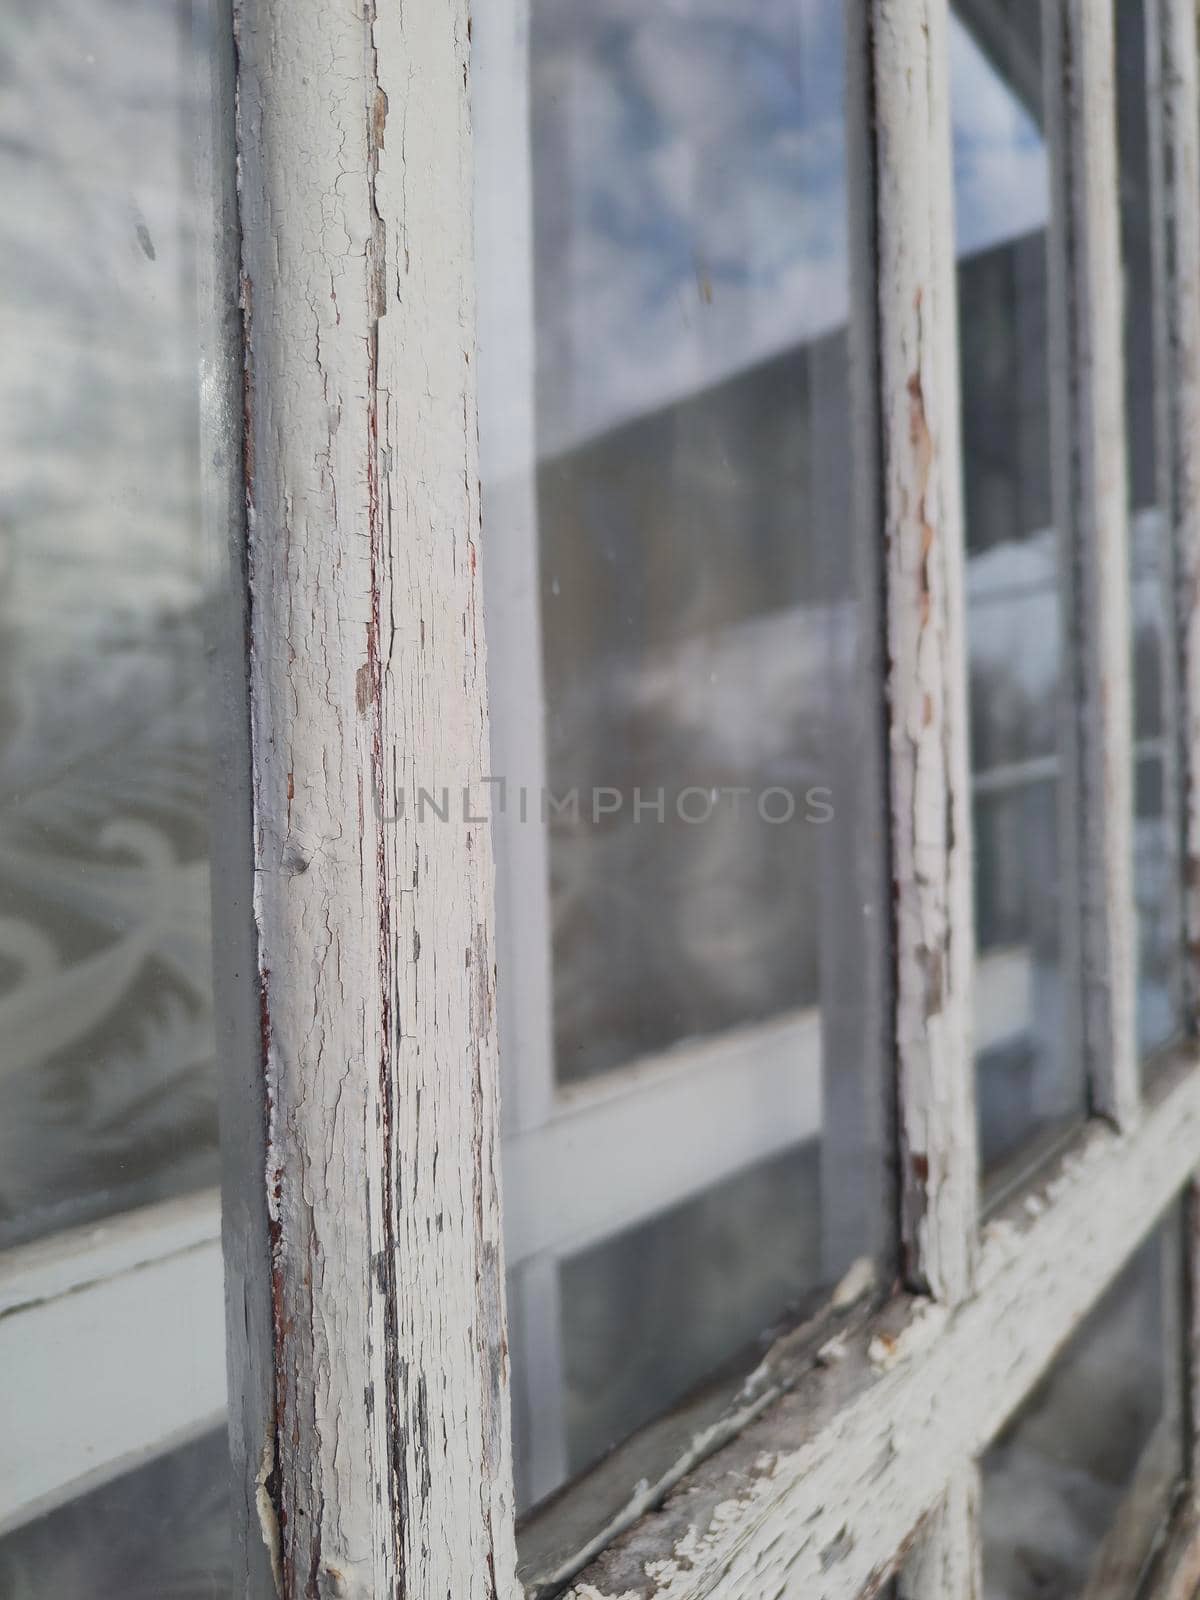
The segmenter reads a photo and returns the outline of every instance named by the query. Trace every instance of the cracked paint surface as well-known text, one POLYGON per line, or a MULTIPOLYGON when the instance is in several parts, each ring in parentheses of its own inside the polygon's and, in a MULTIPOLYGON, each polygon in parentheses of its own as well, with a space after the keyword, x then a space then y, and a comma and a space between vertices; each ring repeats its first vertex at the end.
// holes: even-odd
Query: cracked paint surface
POLYGON ((490 841, 484 828, 441 827, 406 816, 400 796, 431 775, 486 772, 486 705, 479 566, 466 7, 458 0, 417 7, 245 0, 238 12, 239 177, 243 225, 255 880, 267 1125, 265 1192, 272 1259, 273 1348, 250 1357, 269 1364, 274 1416, 265 1461, 254 1463, 256 1508, 282 1596, 490 1599, 516 1593, 497 1170, 496 1054, 490 841))

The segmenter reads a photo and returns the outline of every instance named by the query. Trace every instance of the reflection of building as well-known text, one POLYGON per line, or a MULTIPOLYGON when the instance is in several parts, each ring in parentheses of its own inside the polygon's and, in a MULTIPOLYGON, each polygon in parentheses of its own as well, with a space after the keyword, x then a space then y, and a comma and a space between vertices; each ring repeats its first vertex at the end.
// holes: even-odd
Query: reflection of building
POLYGON ((844 718, 855 665, 849 439, 830 423, 847 412, 845 338, 836 334, 611 431, 539 467, 539 516, 550 786, 558 792, 601 785, 653 794, 659 786, 752 790, 737 814, 726 799, 701 827, 681 823, 669 804, 667 824, 634 823, 630 806, 609 824, 553 832, 559 1057, 570 1074, 817 999, 819 924, 814 915, 822 828, 803 821, 805 789, 828 784, 829 707, 841 699, 844 718), (795 822, 771 826, 757 816, 755 798, 773 784, 799 796, 795 822))
MULTIPOLYGON (((558 793, 610 784, 627 796, 623 814, 602 826, 556 830, 560 1049, 569 1074, 817 998, 818 829, 730 826, 720 810, 706 827, 633 825, 630 796, 669 780, 715 786, 828 783, 830 738, 842 739, 854 667, 851 464, 847 431, 821 423, 849 406, 845 334, 824 336, 541 463, 538 476, 551 787, 558 793)), ((963 350, 973 757, 981 794, 977 812, 979 942, 983 949, 1027 939, 1040 916, 1052 952, 1057 904, 1037 889, 1053 881, 1059 622, 1051 506, 1044 235, 994 245, 962 261, 959 277, 963 350)), ((1139 683, 1151 700, 1157 671, 1154 594, 1139 610, 1139 683)), ((1155 525, 1138 522, 1140 569, 1153 571, 1155 525)), ((1130 388, 1149 381, 1135 368, 1130 388)), ((1144 460, 1134 478, 1153 478, 1144 460)))

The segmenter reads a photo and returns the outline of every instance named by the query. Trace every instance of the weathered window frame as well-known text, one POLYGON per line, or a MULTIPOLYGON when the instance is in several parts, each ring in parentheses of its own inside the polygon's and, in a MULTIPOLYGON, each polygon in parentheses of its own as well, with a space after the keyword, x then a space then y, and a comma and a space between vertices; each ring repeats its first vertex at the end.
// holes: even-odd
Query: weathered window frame
MULTIPOLYGON (((434 1597, 517 1596, 500 1219, 491 847, 486 828, 416 830, 401 801, 426 776, 488 770, 476 451, 469 46, 467 0, 406 7, 244 0, 237 6, 237 103, 245 354, 246 568, 235 540, 231 588, 245 587, 245 641, 234 629, 230 769, 249 768, 249 790, 232 781, 221 887, 228 1084, 224 1210, 232 1435, 238 1476, 238 1593, 434 1597)), ((1175 669, 1188 1037, 1142 1092, 1135 1046, 1126 526, 1112 14, 1089 0, 1043 0, 1055 208, 1051 248, 1057 522, 1069 571, 1067 788, 1086 819, 1068 947, 1094 1118, 1035 1184, 981 1224, 970 1066, 973 974, 955 290, 945 0, 856 0, 848 8, 863 172, 861 330, 876 400, 860 408, 883 538, 892 894, 888 1055, 896 1062, 903 1294, 853 1320, 721 1449, 656 1486, 654 1514, 616 1527, 569 1591, 580 1600, 698 1600, 702 1595, 852 1598, 881 1584, 903 1559, 910 1600, 972 1594, 978 1586, 976 1457, 1200 1163, 1200 607, 1200 114, 1192 0, 1149 0, 1162 488, 1175 542, 1175 669)), ((1164 1559, 1159 1592, 1177 1593, 1200 1561, 1192 1494, 1164 1559)), ((1200 1324, 1193 1201, 1189 1349, 1200 1324)), ((1200 1423, 1192 1374, 1190 1460, 1200 1423)))

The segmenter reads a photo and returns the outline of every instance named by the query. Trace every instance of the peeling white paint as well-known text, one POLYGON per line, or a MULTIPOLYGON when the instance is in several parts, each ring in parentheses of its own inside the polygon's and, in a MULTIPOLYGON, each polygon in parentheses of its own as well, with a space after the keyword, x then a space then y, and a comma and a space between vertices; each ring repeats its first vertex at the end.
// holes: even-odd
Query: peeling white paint
POLYGON ((973 929, 963 590, 963 524, 960 477, 959 400, 946 0, 872 0, 871 12, 875 103, 879 324, 888 632, 893 876, 902 1230, 908 1280, 953 1305, 970 1293, 978 1186, 972 1073, 963 1068, 970 1054, 973 929))
POLYGON ((467 6, 464 0, 376 8, 371 0, 244 0, 238 9, 240 187, 246 320, 255 897, 268 1122, 267 1173, 274 1325, 270 1348, 250 1352, 275 1389, 270 1468, 261 1471, 263 1538, 277 1551, 281 1594, 424 1600, 508 1600, 516 1591, 498 1182, 491 854, 487 829, 424 824, 403 809, 417 782, 466 781, 488 770, 475 409, 467 6))
POLYGON ((1127 1128, 1138 1118, 1140 1095, 1136 1040, 1136 931, 1133 894, 1133 785, 1127 476, 1113 10, 1088 0, 1044 0, 1047 135, 1053 176, 1049 244, 1053 515, 1059 535, 1064 627, 1061 734, 1066 780, 1060 787, 1059 841, 1064 915, 1064 968, 1068 981, 1068 1049, 1082 1054, 1094 1110, 1127 1128))

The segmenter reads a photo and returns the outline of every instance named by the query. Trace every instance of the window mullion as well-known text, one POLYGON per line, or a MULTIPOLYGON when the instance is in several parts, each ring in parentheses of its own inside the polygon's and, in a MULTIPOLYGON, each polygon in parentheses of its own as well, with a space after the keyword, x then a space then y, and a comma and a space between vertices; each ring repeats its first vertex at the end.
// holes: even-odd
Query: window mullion
POLYGON ((1119 207, 1112 7, 1087 0, 1042 0, 1046 61, 1046 118, 1052 177, 1049 292, 1054 517, 1060 536, 1064 619, 1062 733, 1066 782, 1060 787, 1061 885, 1069 1050, 1082 1052, 1092 1109, 1125 1129, 1137 1121, 1139 1084, 1135 1029, 1136 939, 1133 897, 1131 649, 1119 207))
MULTIPOLYGON (((263 1435, 233 1430, 249 1538, 273 1557, 271 1593, 481 1597, 516 1593, 500 1213, 490 837, 459 799, 489 769, 478 537, 467 4, 455 0, 377 11, 298 0, 243 0, 238 13, 238 133, 245 322, 252 843, 259 1027, 253 1058, 242 1063, 267 1150, 228 1169, 230 1371, 266 1414, 263 1435), (416 787, 452 796, 448 819, 419 817, 416 787), (243 1320, 266 1291, 270 1318, 243 1320)), ((261 1565, 243 1592, 267 1594, 261 1565)))
POLYGON ((907 1281, 952 1304, 969 1293, 975 1244, 978 1185, 973 1080, 970 1059, 973 934, 963 586, 963 532, 946 0, 872 0, 869 7, 874 99, 882 516, 885 528, 890 780, 902 1244, 907 1281))

